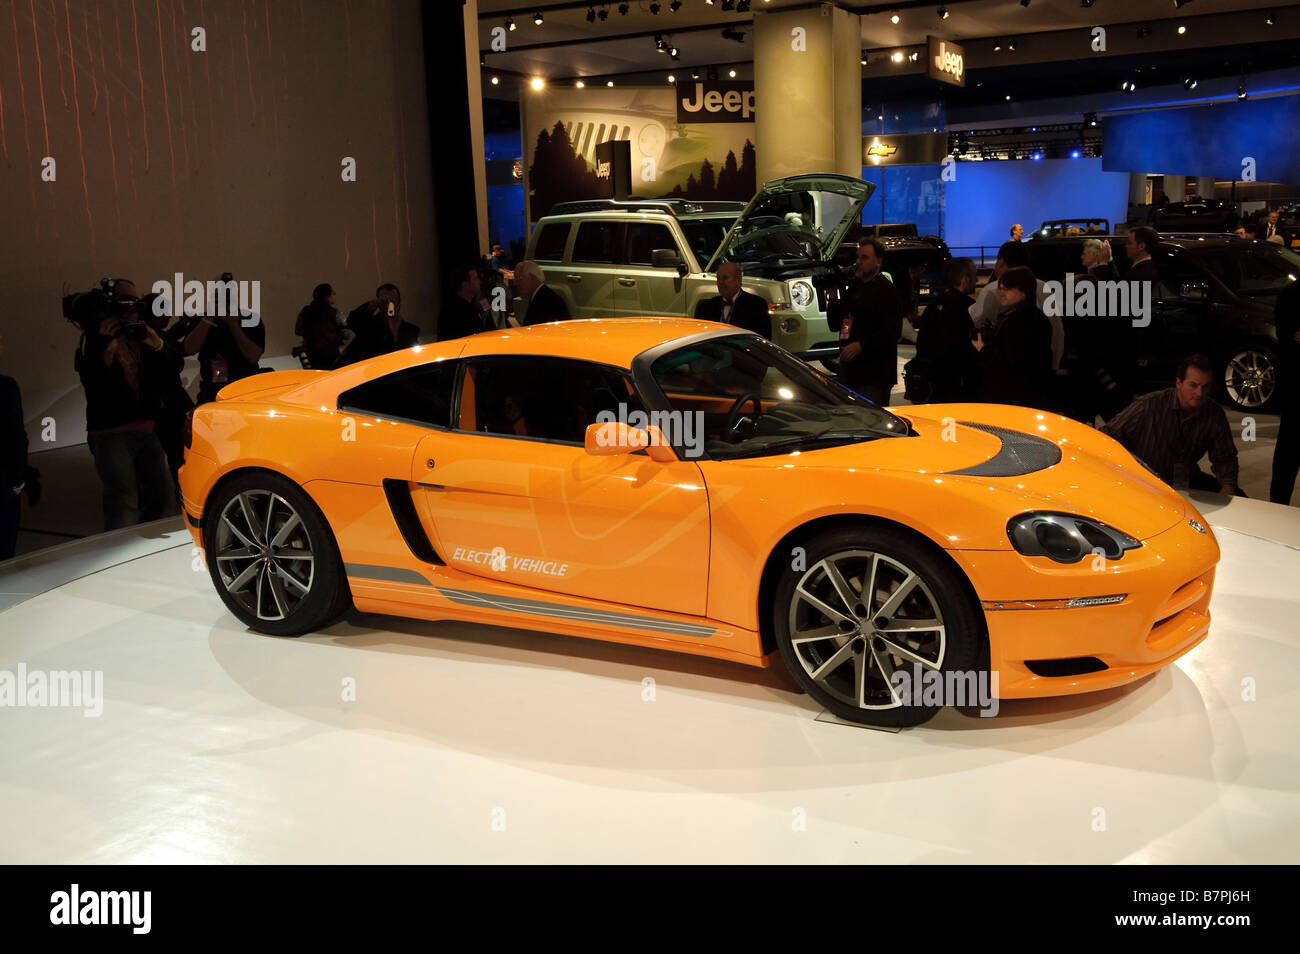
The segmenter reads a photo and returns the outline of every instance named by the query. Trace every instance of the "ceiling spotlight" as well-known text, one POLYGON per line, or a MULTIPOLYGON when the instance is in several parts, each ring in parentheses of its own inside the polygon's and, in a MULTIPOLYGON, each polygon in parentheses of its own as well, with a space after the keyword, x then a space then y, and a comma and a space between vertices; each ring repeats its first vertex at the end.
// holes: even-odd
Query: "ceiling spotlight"
POLYGON ((664 54, 668 52, 669 47, 667 43, 661 35, 656 35, 654 39, 657 52, 664 54))
POLYGON ((731 68, 728 73, 729 77, 734 79, 737 75, 736 70, 731 68))
POLYGON ((915 51, 910 53, 908 58, 912 62, 916 62, 919 58, 919 53, 915 51))
POLYGON ((490 81, 491 85, 495 86, 499 85, 499 77, 495 76, 491 76, 490 81))
POLYGON ((1189 90, 1193 90, 1198 86, 1198 82, 1195 78, 1189 77, 1183 80, 1184 89, 1189 90))
POLYGON ((1187 4, 1191 2, 1191 0, 1174 0, 1174 4, 1176 9, 1180 9, 1187 4))
POLYGON ((544 21, 543 13, 539 10, 540 11, 535 12, 533 19, 534 24, 538 26, 542 25, 544 21))
POLYGON ((1042 152, 1034 152, 1031 158, 1035 161, 1042 160, 1042 152))
POLYGON ((1237 87, 1237 100, 1246 100, 1248 96, 1247 90, 1243 82, 1237 87))
POLYGON ((993 52, 999 52, 1002 47, 1002 40, 996 40, 993 47, 993 52))
POLYGON ((1084 114, 1084 119, 1088 126, 1093 127, 1097 126, 1098 120, 1097 113, 1093 112, 1088 112, 1084 114))
POLYGON ((1020 5, 1026 8, 1031 4, 1031 0, 1020 0, 1020 5))
POLYGON ((626 2, 624 2, 619 4, 618 10, 620 14, 625 16, 629 10, 629 4, 626 2))
POLYGON ((867 66, 869 61, 869 57, 866 51, 862 51, 860 57, 860 64, 863 66, 867 66))
POLYGON ((675 46, 671 46, 669 50, 669 54, 671 59, 676 60, 679 58, 679 50, 675 46))
POLYGON ((1010 101, 1013 97, 1009 94, 1008 93, 1005 97, 1005 101, 1010 101))
POLYGON ((750 9, 750 0, 737 0, 736 9, 737 13, 747 13, 750 9))
POLYGON ((718 73, 717 68, 713 66, 709 66, 706 70, 706 79, 711 82, 718 80, 718 73))
POLYGON ((676 77, 672 74, 668 74, 667 79, 668 84, 676 84, 676 77))
POLYGON ((673 0, 669 5, 670 12, 675 13, 681 8, 682 4, 681 0, 673 0))
POLYGON ((1077 159, 1081 157, 1081 151, 1076 149, 1071 151, 1071 158, 1077 159))
POLYGON ((693 80, 700 80, 700 73, 697 71, 692 71, 691 76, 693 80))
POLYGON ((1149 24, 1144 24, 1139 27, 1136 33, 1137 38, 1141 39, 1149 37, 1152 31, 1149 24))
POLYGON ((1016 52, 1016 43, 1015 39, 1011 39, 1008 44, 1008 48, 1009 52, 1016 52))
POLYGON ((1133 80, 1127 79, 1121 83, 1121 90, 1125 93, 1130 95, 1136 92, 1137 88, 1137 84, 1133 80))
POLYGON ((1080 0, 1081 7, 1086 8, 1091 8, 1096 0, 1080 0))
POLYGON ((732 11, 735 6, 735 0, 721 0, 721 9, 724 11, 732 11))
POLYGON ((896 26, 900 21, 900 17, 898 13, 893 13, 890 18, 890 22, 896 26))
POLYGON ((585 88, 585 82, 582 80, 577 80, 575 83, 575 87, 580 89, 585 88))
POLYGON ((658 15, 661 8, 659 3, 653 2, 649 4, 648 9, 651 15, 658 15))
POLYGON ((606 21, 608 16, 608 9, 604 7, 597 13, 599 19, 602 23, 606 21))
POLYGON ((1273 12, 1269 12, 1266 16, 1265 24, 1272 27, 1275 23, 1275 16, 1273 12))
POLYGON ((613 80, 609 80, 605 83, 607 87, 614 87, 615 84, 613 80))
POLYGON ((904 54, 900 51, 895 51, 891 57, 892 61, 896 63, 901 63, 904 58, 904 54))
POLYGON ((942 20, 948 19, 950 14, 946 7, 941 6, 937 12, 938 17, 942 20))
POLYGON ((517 28, 513 18, 508 18, 505 24, 507 31, 515 31, 517 28))
POLYGON ((1186 32, 1186 25, 1180 25, 1177 30, 1178 35, 1184 35, 1186 32))
POLYGON ((530 82, 531 88, 536 91, 539 91, 543 89, 545 85, 545 80, 541 77, 533 77, 530 82))
POLYGON ((596 13, 594 7, 589 7, 587 12, 586 17, 587 22, 591 23, 595 21, 596 17, 596 13))

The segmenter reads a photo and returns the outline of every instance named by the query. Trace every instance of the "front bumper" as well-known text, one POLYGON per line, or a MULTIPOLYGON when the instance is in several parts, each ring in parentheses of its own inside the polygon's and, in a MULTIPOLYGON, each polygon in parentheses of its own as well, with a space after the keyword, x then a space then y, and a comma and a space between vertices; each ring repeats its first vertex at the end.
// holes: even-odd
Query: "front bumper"
POLYGON ((990 669, 998 674, 997 695, 1001 698, 1023 698, 1075 694, 1116 687, 1137 680, 1170 664, 1202 641, 1210 629, 1209 603, 1220 550, 1211 532, 1199 533, 1186 520, 1142 542, 1143 546, 1094 570, 1090 560, 1066 567, 1044 558, 1027 558, 1013 551, 952 551, 970 578, 984 606, 989 635, 990 669), (1125 593, 1123 603, 1060 609, 1061 599, 1105 596, 1125 593))

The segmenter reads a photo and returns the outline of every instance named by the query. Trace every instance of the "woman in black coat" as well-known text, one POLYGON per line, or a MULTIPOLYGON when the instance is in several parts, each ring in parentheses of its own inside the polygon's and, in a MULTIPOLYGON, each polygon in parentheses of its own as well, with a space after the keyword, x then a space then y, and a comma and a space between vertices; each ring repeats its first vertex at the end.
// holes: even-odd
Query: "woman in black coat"
POLYGON ((999 296, 1002 308, 997 323, 991 331, 976 338, 981 376, 980 401, 988 403, 1001 403, 1036 408, 1050 408, 1054 403, 1051 390, 1052 376, 1051 322, 1036 305, 1036 278, 1028 268, 1018 267, 1005 271, 999 282, 999 296))

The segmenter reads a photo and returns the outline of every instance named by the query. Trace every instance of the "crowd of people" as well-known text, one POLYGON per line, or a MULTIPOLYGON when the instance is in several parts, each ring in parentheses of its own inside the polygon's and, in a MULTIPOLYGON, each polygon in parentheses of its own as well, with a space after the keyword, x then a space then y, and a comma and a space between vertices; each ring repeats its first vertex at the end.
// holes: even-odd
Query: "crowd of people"
MULTIPOLYGON (((1044 284, 1031 270, 1020 224, 999 250, 990 279, 981 290, 974 260, 960 257, 946 262, 943 292, 918 320, 916 355, 904 369, 905 395, 915 403, 980 402, 1021 405, 1062 412, 1112 435, 1174 487, 1239 494, 1237 454, 1226 414, 1210 397, 1215 367, 1205 355, 1186 355, 1171 387, 1135 398, 1136 353, 1125 323, 1045 315, 1044 284), (1196 466, 1208 452, 1212 476, 1196 466)), ((106 531, 178 512, 177 470, 181 466, 190 413, 227 384, 260 372, 267 336, 262 317, 235 306, 232 276, 220 279, 232 289, 230 306, 211 314, 169 314, 127 279, 104 280, 90 292, 64 296, 64 314, 82 331, 74 362, 85 393, 87 442, 103 489, 103 524, 106 531), (197 393, 192 396, 181 381, 184 361, 195 355, 200 372, 197 393)), ((875 238, 863 238, 848 288, 828 290, 827 317, 840 340, 837 375, 844 385, 884 407, 897 381, 897 347, 905 315, 903 298, 887 275, 886 246, 875 238)), ((535 261, 515 261, 499 244, 491 252, 444 275, 445 300, 436 321, 436 338, 443 341, 495 328, 568 319, 568 309, 535 261)), ((329 370, 418 344, 423 329, 403 315, 400 290, 388 282, 345 316, 329 283, 320 283, 297 315, 294 330, 302 344, 293 350, 307 368, 329 370)), ((1299 282, 1277 298, 1281 427, 1274 455, 1270 499, 1289 504, 1300 465, 1300 293, 1299 282)), ((0 560, 14 553, 21 498, 34 504, 40 492, 39 472, 29 466, 20 392, 14 379, 0 375, 0 560)), ((767 302, 743 289, 741 267, 728 262, 716 272, 718 295, 701 301, 694 316, 735 325, 769 338, 773 333, 767 302)), ((1128 236, 1126 281, 1156 281, 1157 232, 1137 227, 1128 236)), ((1115 280, 1108 241, 1086 238, 1075 283, 1115 280)), ((1253 224, 1258 239, 1288 244, 1292 238, 1273 212, 1253 224)))

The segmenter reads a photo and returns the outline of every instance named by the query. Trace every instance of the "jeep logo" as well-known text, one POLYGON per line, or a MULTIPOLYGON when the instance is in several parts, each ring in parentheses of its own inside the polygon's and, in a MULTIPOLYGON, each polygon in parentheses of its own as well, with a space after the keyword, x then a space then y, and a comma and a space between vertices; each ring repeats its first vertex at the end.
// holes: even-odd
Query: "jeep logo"
POLYGON ((753 87, 743 82, 696 82, 691 90, 682 90, 677 103, 677 122, 684 123, 753 122, 755 113, 755 100, 753 87))
POLYGON ((597 179, 608 180, 611 174, 611 164, 608 160, 603 162, 597 162, 595 171, 597 179))
POLYGON ((928 40, 928 53, 927 72, 930 78, 955 85, 964 86, 964 49, 957 44, 930 36, 928 40))

